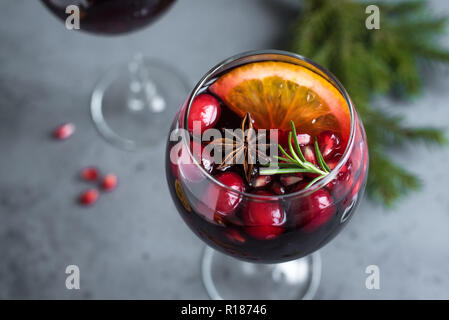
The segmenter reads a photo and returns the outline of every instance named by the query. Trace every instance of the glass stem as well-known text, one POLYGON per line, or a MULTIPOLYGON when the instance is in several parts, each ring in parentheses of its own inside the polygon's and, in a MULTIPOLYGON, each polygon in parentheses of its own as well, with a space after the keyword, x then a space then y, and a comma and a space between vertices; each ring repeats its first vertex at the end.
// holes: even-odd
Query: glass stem
POLYGON ((138 52, 128 64, 128 68, 130 79, 127 102, 127 108, 132 112, 140 112, 148 108, 149 111, 155 113, 163 112, 166 108, 166 103, 162 96, 159 93, 155 84, 150 77, 148 70, 145 66, 143 55, 138 52))

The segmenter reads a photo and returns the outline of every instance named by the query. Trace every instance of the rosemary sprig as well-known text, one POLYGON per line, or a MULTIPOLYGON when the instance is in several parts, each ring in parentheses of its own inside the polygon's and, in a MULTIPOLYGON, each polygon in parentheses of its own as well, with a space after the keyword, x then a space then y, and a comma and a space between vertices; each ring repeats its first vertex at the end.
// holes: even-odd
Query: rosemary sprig
POLYGON ((269 175, 291 173, 313 173, 319 175, 305 187, 308 188, 329 174, 330 170, 323 157, 316 138, 315 139, 315 151, 317 160, 320 167, 318 167, 312 163, 306 160, 302 152, 297 138, 296 129, 293 121, 291 121, 291 130, 288 139, 288 145, 290 154, 286 152, 282 146, 278 144, 278 147, 283 156, 275 156, 276 159, 284 162, 276 162, 277 168, 269 167, 260 169, 260 175, 269 175))

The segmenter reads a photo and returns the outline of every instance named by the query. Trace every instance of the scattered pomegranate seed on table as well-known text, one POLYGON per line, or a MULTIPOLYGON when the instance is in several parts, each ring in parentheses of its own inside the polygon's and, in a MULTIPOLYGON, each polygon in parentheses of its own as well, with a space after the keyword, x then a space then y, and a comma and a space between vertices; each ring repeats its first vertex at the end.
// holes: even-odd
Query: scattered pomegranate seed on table
POLYGON ((95 167, 85 167, 81 172, 81 178, 86 181, 96 181, 99 177, 99 170, 95 167))
POLYGON ((101 184, 101 188, 106 191, 111 191, 116 188, 118 181, 117 176, 113 174, 107 174, 103 179, 101 184))
POLYGON ((97 189, 92 188, 85 191, 80 195, 79 200, 80 204, 87 206, 90 205, 94 204, 98 199, 99 197, 99 193, 97 189))
POLYGON ((60 126, 54 130, 53 135, 55 139, 62 140, 68 139, 71 135, 72 136, 75 131, 75 125, 71 123, 67 123, 60 126))

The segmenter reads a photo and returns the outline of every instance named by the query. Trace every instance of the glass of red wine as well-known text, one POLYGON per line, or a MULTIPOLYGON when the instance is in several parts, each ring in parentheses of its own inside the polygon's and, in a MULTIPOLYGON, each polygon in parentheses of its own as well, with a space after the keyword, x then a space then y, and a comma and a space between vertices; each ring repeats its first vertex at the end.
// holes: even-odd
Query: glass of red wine
POLYGON ((201 79, 175 117, 166 150, 166 176, 171 195, 178 211, 191 230, 207 244, 202 263, 203 281, 210 296, 215 299, 309 299, 313 297, 320 281, 321 263, 317 251, 337 235, 349 221, 364 192, 368 167, 368 152, 363 124, 345 89, 331 73, 307 58, 284 51, 269 50, 244 53, 230 58, 214 67, 201 79))
MULTIPOLYGON (((183 76, 174 68, 160 61, 146 58, 141 54, 136 54, 129 63, 112 69, 101 78, 94 90, 91 99, 91 115, 95 125, 99 132, 106 140, 119 147, 129 150, 136 150, 156 144, 160 141, 169 123, 170 111, 173 106, 179 105, 187 93, 188 85, 183 76)), ((171 7, 175 0, 42 0, 46 7, 64 22, 72 11, 66 12, 67 7, 75 5, 79 10, 79 24, 80 30, 100 35, 118 35, 138 30, 152 23, 171 7)))

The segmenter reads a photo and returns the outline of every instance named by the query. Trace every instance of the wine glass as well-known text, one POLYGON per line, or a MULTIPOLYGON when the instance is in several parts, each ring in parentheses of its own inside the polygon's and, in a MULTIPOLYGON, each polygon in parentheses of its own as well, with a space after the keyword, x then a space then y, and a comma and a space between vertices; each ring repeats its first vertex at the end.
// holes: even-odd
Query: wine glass
MULTIPOLYGON (((349 221, 361 198, 365 188, 368 166, 368 152, 363 125, 345 89, 331 73, 307 58, 286 51, 266 50, 243 53, 227 59, 210 70, 198 83, 183 106, 179 110, 173 122, 166 150, 166 176, 171 195, 178 211, 191 230, 207 244, 202 261, 202 277, 208 293, 212 299, 312 299, 320 283, 321 262, 317 251, 337 235, 349 221), (269 181, 267 185, 262 184, 261 191, 254 192, 254 187, 239 188, 237 182, 245 180, 237 175, 242 171, 231 169, 219 170, 202 150, 194 146, 202 143, 195 140, 189 127, 195 101, 205 93, 211 92, 210 87, 224 75, 247 65, 262 62, 287 63, 307 69, 310 74, 340 95, 343 102, 342 107, 348 116, 347 144, 327 175, 311 186, 298 188, 289 193, 273 192, 279 186, 269 181)), ((223 106, 216 126, 233 126, 233 121, 223 106)), ((242 85, 238 90, 245 92, 242 85)))
MULTIPOLYGON (((129 150, 136 150, 156 144, 163 138, 163 133, 169 125, 170 108, 180 103, 188 92, 188 85, 183 75, 173 67, 161 61, 145 58, 141 53, 137 53, 129 63, 115 68, 106 73, 98 82, 92 94, 90 109, 93 121, 100 134, 109 142, 119 147, 129 150)), ((64 21, 68 18, 67 7, 75 5, 79 10, 80 21, 79 26, 81 30, 100 35, 116 35, 134 31, 144 27, 153 22, 171 7, 175 0, 41 0, 58 18, 64 21)))

